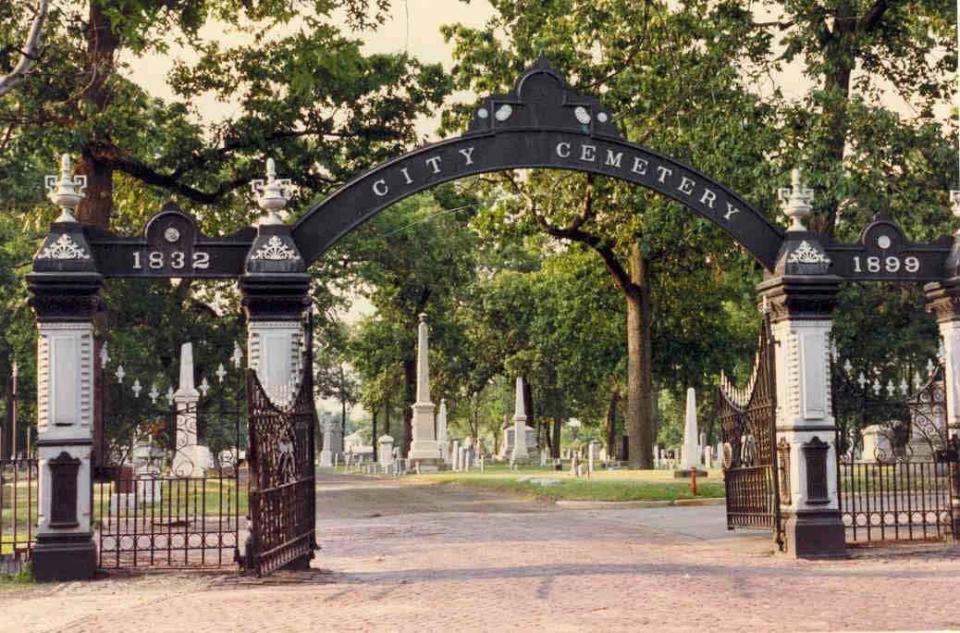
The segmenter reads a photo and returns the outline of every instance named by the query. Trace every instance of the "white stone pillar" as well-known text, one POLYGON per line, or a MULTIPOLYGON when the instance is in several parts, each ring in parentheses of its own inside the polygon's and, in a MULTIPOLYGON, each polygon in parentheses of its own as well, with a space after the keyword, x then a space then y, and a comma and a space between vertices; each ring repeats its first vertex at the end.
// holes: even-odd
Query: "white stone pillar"
MULTIPOLYGON (((835 420, 833 416, 829 358, 832 308, 835 304, 839 281, 836 277, 807 275, 800 277, 781 276, 762 283, 759 287, 771 311, 776 383, 776 451, 784 449, 788 458, 786 482, 778 475, 787 553, 797 557, 833 557, 845 554, 845 532, 839 513, 835 420)), ((789 253, 791 248, 789 240, 785 248, 789 253)), ((777 453, 781 462, 784 453, 777 453)))
POLYGON ((455 471, 459 471, 461 467, 460 454, 460 448, 458 440, 454 440, 452 444, 452 449, 451 449, 453 469, 455 471))
POLYGON ((435 470, 439 467, 439 447, 435 434, 435 406, 430 399, 429 354, 429 330, 426 320, 426 314, 421 314, 418 329, 417 368, 417 400, 413 407, 411 443, 408 458, 412 466, 419 464, 420 471, 435 470))
MULTIPOLYGON (((67 544, 76 540, 77 555, 85 559, 80 564, 95 563, 95 550, 91 535, 91 507, 93 423, 94 357, 93 325, 89 322, 42 322, 38 324, 37 390, 39 474, 39 510, 34 567, 40 578, 52 580, 73 577, 69 569, 48 569, 46 555, 59 556, 72 548, 67 544), (73 485, 65 491, 62 484, 72 481, 73 485)), ((88 573, 79 574, 80 579, 92 577, 93 571, 91 567, 88 573)), ((58 560, 55 564, 70 565, 74 564, 58 560)))
POLYGON ((525 404, 523 390, 524 385, 522 376, 518 376, 516 380, 516 384, 514 424, 514 434, 513 449, 511 455, 511 465, 526 463, 529 458, 526 440, 526 422, 527 418, 525 410, 525 404))

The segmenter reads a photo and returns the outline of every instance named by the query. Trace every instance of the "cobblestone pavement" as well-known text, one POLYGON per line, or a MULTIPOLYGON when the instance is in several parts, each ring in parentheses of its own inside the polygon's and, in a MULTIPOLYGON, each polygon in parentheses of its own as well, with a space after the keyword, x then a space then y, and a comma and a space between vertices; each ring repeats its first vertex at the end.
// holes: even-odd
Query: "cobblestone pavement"
POLYGON ((573 510, 450 487, 434 487, 401 482, 325 477, 318 495, 320 552, 311 571, 278 575, 262 581, 221 573, 157 573, 0 591, 0 631, 106 632, 361 631, 589 630, 712 631, 959 629, 960 552, 943 548, 876 553, 834 562, 793 561, 771 554, 767 539, 728 533, 723 527, 723 507, 573 510))

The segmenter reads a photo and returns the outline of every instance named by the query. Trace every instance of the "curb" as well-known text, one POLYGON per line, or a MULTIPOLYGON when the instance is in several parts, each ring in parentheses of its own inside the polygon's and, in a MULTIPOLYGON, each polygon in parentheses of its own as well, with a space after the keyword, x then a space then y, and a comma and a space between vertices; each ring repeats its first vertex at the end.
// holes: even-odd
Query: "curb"
POLYGON ((703 499, 681 499, 669 501, 625 501, 621 502, 613 501, 591 501, 569 500, 558 500, 554 503, 559 507, 570 509, 622 509, 645 508, 659 508, 675 506, 682 507, 710 506, 721 505, 725 503, 725 498, 705 498, 703 499))

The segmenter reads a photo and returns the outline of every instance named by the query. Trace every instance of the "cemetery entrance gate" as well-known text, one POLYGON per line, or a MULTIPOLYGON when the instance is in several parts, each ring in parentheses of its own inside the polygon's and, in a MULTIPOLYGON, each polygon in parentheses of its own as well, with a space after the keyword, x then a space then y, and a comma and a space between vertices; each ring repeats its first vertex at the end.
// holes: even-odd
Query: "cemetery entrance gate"
MULTIPOLYGON (((60 176, 51 178, 51 197, 65 209, 35 257, 29 283, 38 324, 38 446, 40 454, 40 516, 33 559, 34 575, 40 580, 90 578, 97 567, 164 566, 185 567, 235 565, 260 575, 286 566, 308 564, 315 551, 313 445, 316 422, 311 371, 308 276, 285 225, 268 224, 223 237, 204 237, 192 217, 170 203, 149 221, 142 237, 124 238, 76 222, 70 213, 80 199, 81 177, 73 177, 66 159, 60 176), (171 382, 165 394, 116 360, 111 365, 94 324, 104 306, 99 291, 108 278, 187 279, 238 279, 247 321, 246 372, 242 372, 240 345, 235 348, 233 373, 218 367, 227 376, 194 375, 191 347, 182 349, 179 384, 171 382), (203 435, 214 423, 224 432, 219 447, 203 435)), ((273 177, 260 185, 261 200, 269 199, 281 184, 273 177)))
MULTIPOLYGON (((717 393, 717 407, 720 427, 728 529, 741 528, 764 528, 772 530, 777 545, 781 550, 785 544, 780 509, 780 494, 789 495, 788 464, 779 467, 776 447, 776 389, 774 344, 769 319, 763 316, 755 363, 747 387, 739 389, 723 375, 717 393)), ((788 460, 790 455, 784 454, 783 459, 788 460)))
MULTIPOLYGON (((791 188, 780 191, 789 228, 780 228, 743 198, 701 172, 624 138, 613 113, 597 98, 569 89, 563 77, 541 58, 522 75, 508 93, 488 95, 477 104, 465 134, 423 147, 371 168, 310 209, 291 227, 273 212, 286 203, 285 182, 277 180, 268 160, 268 181, 259 185, 260 205, 270 213, 260 225, 225 237, 203 237, 192 218, 170 205, 150 221, 143 238, 123 238, 77 223, 71 214, 82 197, 83 177, 72 177, 69 163, 47 181, 51 200, 64 210, 36 254, 28 280, 38 324, 38 428, 40 508, 33 567, 38 579, 90 578, 96 566, 95 525, 90 506, 91 448, 93 441, 93 318, 101 308, 99 291, 106 277, 239 279, 248 321, 247 362, 267 394, 287 386, 309 368, 301 366, 302 314, 309 303, 307 267, 340 239, 397 201, 445 182, 494 171, 537 168, 571 170, 617 179, 660 193, 722 229, 766 270, 757 290, 768 310, 776 391, 775 420, 776 457, 769 450, 767 426, 734 421, 743 412, 730 409, 732 439, 744 446, 762 441, 770 461, 765 472, 782 471, 780 490, 764 478, 763 504, 779 507, 786 552, 797 557, 841 556, 846 551, 838 498, 836 433, 829 384, 831 316, 842 281, 924 281, 930 307, 936 312, 945 346, 947 428, 954 446, 960 423, 960 287, 960 248, 952 237, 921 245, 909 241, 895 223, 879 215, 855 243, 841 243, 804 227, 813 196, 795 173, 791 188)), ((305 552, 303 534, 266 509, 254 529, 260 540, 246 562, 264 573, 285 560, 286 553, 269 561, 273 552, 305 552), (277 527, 279 542, 262 532, 277 527)), ((271 490, 306 487, 295 467, 280 479, 263 476, 261 508, 269 508, 271 490)), ((263 445, 290 454, 294 430, 263 445)), ((960 472, 952 461, 951 504, 960 508, 960 472)), ((765 523, 777 510, 770 506, 758 514, 765 523)), ((294 463, 273 452, 273 466, 294 463)), ((302 517, 301 510, 286 508, 293 516, 302 517)), ((757 409, 774 407, 772 399, 757 409)))

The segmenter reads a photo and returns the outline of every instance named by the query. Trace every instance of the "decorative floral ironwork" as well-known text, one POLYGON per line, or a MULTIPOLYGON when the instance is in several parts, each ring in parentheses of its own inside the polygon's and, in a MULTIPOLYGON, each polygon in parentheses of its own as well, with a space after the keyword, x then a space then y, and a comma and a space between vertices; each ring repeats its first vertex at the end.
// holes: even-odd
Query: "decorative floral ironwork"
POLYGON ((303 375, 287 406, 277 404, 263 387, 253 369, 247 369, 248 422, 249 426, 250 505, 251 539, 244 565, 258 575, 268 574, 297 560, 311 555, 316 546, 315 537, 314 429, 317 425, 313 392, 310 326, 308 322, 303 375))
POLYGON ((797 249, 791 252, 787 259, 787 263, 812 264, 830 264, 831 260, 827 255, 803 239, 797 249))
POLYGON ((58 239, 44 249, 37 255, 36 259, 77 260, 77 259, 86 260, 90 259, 90 256, 83 247, 78 244, 71 238, 69 234, 62 234, 58 239))
POLYGON ((295 250, 286 245, 278 236, 274 235, 268 240, 266 244, 256 251, 252 257, 255 260, 281 261, 288 260, 298 260, 300 257, 295 250))

